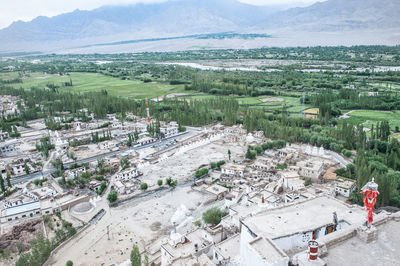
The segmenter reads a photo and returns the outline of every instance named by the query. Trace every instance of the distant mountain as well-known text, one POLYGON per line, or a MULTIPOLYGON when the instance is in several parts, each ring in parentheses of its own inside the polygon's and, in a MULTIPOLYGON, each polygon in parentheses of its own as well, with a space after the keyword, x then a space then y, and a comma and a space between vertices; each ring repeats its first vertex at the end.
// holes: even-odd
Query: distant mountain
POLYGON ((312 31, 331 31, 368 30, 386 30, 392 28, 400 28, 400 0, 330 0, 323 2, 318 2, 308 7, 291 9, 274 14, 258 25, 260 27, 266 29, 286 28, 291 30, 312 31))
POLYGON ((89 11, 82 11, 78 10, 53 17, 39 17, 29 22, 16 21, 7 28, 0 31, 0 39, 10 41, 55 41, 81 39, 127 33, 133 33, 178 34, 208 33, 241 29, 262 21, 272 12, 270 8, 262 8, 246 4, 233 0, 179 0, 153 4, 140 4, 125 6, 107 6, 89 11))
MULTIPOLYGON (((263 7, 246 4, 233 0, 172 0, 162 3, 129 5, 125 6, 106 6, 89 11, 78 10, 53 17, 38 17, 29 22, 16 21, 5 29, 0 30, 0 52, 47 51, 55 51, 88 45, 154 38, 161 38, 210 33, 229 32, 256 33, 279 33, 281 29, 297 34, 301 32, 319 32, 364 31, 368 30, 383 31, 393 28, 400 28, 400 5, 399 0, 330 0, 323 2, 319 2, 307 7, 290 9, 283 11, 282 7, 263 7)), ((264 46, 266 42, 254 41, 255 46, 264 46)), ((252 41, 247 41, 241 47, 255 47, 248 44, 252 41)), ((175 41, 173 49, 179 49, 179 42, 175 41)), ((227 44, 228 48, 234 43, 231 39, 227 44)), ((396 42, 398 35, 389 37, 396 42)), ((208 46, 208 42, 203 42, 203 46, 208 46)), ((197 46, 193 42, 190 47, 197 46)), ((353 43, 358 44, 356 39, 353 43)))

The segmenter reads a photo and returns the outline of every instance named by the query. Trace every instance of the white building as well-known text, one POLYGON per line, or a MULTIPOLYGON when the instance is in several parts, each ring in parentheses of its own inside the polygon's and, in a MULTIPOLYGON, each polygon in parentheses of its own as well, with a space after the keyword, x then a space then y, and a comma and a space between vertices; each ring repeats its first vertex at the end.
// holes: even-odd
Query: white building
POLYGON ((321 176, 323 172, 324 169, 323 164, 321 161, 311 160, 307 160, 309 161, 301 161, 296 164, 299 168, 299 174, 302 176, 316 180, 318 180, 321 176))
MULTIPOLYGON (((248 241, 245 239, 244 234, 241 235, 240 252, 241 256, 245 265, 258 266, 287 266, 289 262, 289 258, 273 241, 268 238, 258 237, 252 240, 248 241)), ((247 230, 242 230, 243 232, 247 230)))
POLYGON ((169 127, 161 127, 160 129, 160 133, 166 138, 171 137, 177 134, 178 134, 179 130, 178 132, 178 127, 173 126, 175 127, 167 126, 169 127))
POLYGON ((86 171, 85 167, 81 166, 83 167, 79 167, 74 169, 70 169, 65 172, 66 177, 70 179, 71 179, 75 178, 79 176, 86 171))
POLYGON ((7 155, 16 151, 16 146, 15 148, 16 142, 16 140, 7 140, 3 142, 0 142, 0 155, 7 155))
POLYGON ((104 150, 110 150, 118 148, 118 142, 114 140, 109 140, 111 141, 105 141, 98 143, 98 145, 99 149, 104 150))
POLYGON ((341 177, 336 179, 334 188, 336 193, 348 198, 351 196, 352 192, 356 189, 356 185, 355 181, 348 179, 346 179, 341 177))
POLYGON ((12 173, 16 176, 22 175, 26 174, 24 166, 24 164, 14 164, 10 167, 12 168, 12 173))
POLYGON ((4 209, 2 214, 1 217, 1 223, 5 223, 13 221, 22 220, 32 218, 40 217, 41 213, 40 202, 36 201, 25 203, 15 205, 17 206, 12 206, 4 209))
POLYGON ((126 170, 125 170, 116 174, 115 178, 116 180, 120 180, 127 181, 135 178, 141 175, 137 168, 131 168, 126 170))
POLYGON ((139 138, 138 142, 140 145, 144 145, 153 143, 157 140, 154 138, 148 137, 144 137, 140 139, 139 138))
POLYGON ((115 182, 114 182, 113 186, 116 191, 120 194, 125 194, 126 190, 125 186, 121 181, 117 181, 115 182))
POLYGON ((228 164, 225 164, 220 167, 221 169, 221 173, 225 175, 232 176, 230 177, 235 176, 244 177, 245 166, 243 165, 235 165, 230 163, 226 163, 228 164))

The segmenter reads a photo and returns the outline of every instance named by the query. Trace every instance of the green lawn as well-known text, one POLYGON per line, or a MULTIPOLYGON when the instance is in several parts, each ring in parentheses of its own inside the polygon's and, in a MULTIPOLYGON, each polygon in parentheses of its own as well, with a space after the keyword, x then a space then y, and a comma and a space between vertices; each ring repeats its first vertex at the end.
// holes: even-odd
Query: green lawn
POLYGON ((383 111, 365 110, 357 110, 349 114, 350 118, 347 119, 347 121, 353 124, 363 124, 364 127, 371 128, 373 124, 375 124, 379 121, 389 121, 392 130, 394 130, 396 126, 400 126, 400 111, 387 112, 383 111))
MULTIPOLYGON (((184 85, 170 85, 167 83, 153 82, 147 83, 137 80, 123 80, 96 73, 89 73, 73 72, 68 76, 62 76, 50 74, 36 73, 30 73, 28 77, 23 78, 23 83, 14 84, 15 88, 23 87, 24 89, 28 89, 32 87, 44 88, 48 83, 61 86, 63 82, 67 82, 72 78, 73 87, 61 87, 61 91, 84 92, 107 90, 110 95, 127 97, 142 98, 153 98, 171 93, 184 92, 184 85)), ((17 73, 1 73, 0 78, 5 79, 10 79, 18 76, 17 73)))

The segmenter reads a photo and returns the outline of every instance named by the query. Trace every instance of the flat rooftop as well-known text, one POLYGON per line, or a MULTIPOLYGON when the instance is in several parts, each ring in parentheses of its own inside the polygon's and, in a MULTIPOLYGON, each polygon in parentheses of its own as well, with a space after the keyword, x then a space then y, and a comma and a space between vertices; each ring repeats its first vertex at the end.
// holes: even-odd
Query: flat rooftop
POLYGON ((231 259, 240 256, 240 234, 237 234, 215 245, 215 248, 218 252, 220 254, 226 259, 231 259))
POLYGON ((249 243, 250 246, 259 254, 261 258, 267 262, 268 262, 268 265, 273 265, 278 262, 287 257, 271 240, 263 238, 264 237, 259 237, 250 242, 249 243))
POLYGON ((198 250, 200 250, 210 245, 210 243, 209 243, 202 238, 201 233, 201 229, 195 229, 197 230, 193 231, 186 235, 186 242, 182 244, 177 245, 176 247, 172 246, 169 242, 161 246, 166 249, 170 255, 171 254, 174 258, 184 257, 189 255, 195 253, 195 246, 193 245, 197 244, 198 246, 198 250))
POLYGON ((324 196, 289 205, 267 210, 245 218, 242 222, 246 225, 255 233, 260 236, 264 236, 273 239, 301 232, 308 232, 329 224, 333 222, 333 212, 336 212, 339 220, 344 220, 351 225, 362 223, 366 218, 367 213, 359 206, 346 204, 330 197, 324 196))
POLYGON ((6 208, 4 211, 4 216, 10 216, 26 212, 32 211, 38 209, 40 209, 40 202, 36 201, 31 202, 27 203, 21 205, 9 208, 6 208))
POLYGON ((329 265, 347 266, 348 265, 373 265, 392 266, 399 265, 400 235, 400 222, 392 221, 388 221, 388 222, 377 227, 378 231, 378 237, 377 241, 366 244, 356 236, 351 238, 332 247, 328 248, 328 255, 322 259, 329 265))

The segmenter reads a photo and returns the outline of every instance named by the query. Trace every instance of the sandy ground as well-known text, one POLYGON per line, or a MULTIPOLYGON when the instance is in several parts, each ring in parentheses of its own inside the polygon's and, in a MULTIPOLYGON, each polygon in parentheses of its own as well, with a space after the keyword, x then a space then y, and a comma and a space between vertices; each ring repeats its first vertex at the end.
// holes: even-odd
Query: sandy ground
MULTIPOLYGON (((106 211, 105 215, 95 224, 91 226, 55 253, 50 262, 51 265, 64 265, 69 258, 76 265, 117 265, 129 259, 130 252, 134 243, 138 244, 142 250, 146 247, 151 247, 152 250, 158 250, 161 239, 167 237, 173 228, 171 218, 183 203, 188 210, 187 218, 178 224, 178 232, 184 233, 194 228, 193 221, 201 218, 201 214, 207 209, 213 206, 222 206, 224 201, 217 201, 204 207, 203 203, 211 199, 212 195, 195 191, 188 186, 179 186, 173 191, 164 191, 139 200, 132 200, 118 207, 110 209, 104 197, 97 205, 95 210, 91 213, 83 216, 73 215, 87 221, 89 216, 93 216, 96 212, 102 208, 106 211), (109 237, 106 231, 109 226, 109 237)), ((245 151, 245 146, 226 144, 219 141, 186 152, 142 170, 144 174, 141 179, 151 185, 155 185, 160 177, 164 179, 170 176, 179 180, 179 184, 183 184, 184 180, 192 178, 194 172, 202 165, 208 165, 211 161, 228 160, 228 148, 232 154, 232 160, 242 158, 245 151)))
POLYGON ((246 147, 235 144, 227 143, 223 144, 219 141, 201 147, 190 150, 180 155, 176 155, 148 168, 142 169, 143 175, 141 178, 142 181, 148 183, 149 186, 155 186, 159 178, 164 180, 169 177, 176 179, 180 183, 189 178, 193 178, 196 170, 203 165, 208 165, 212 162, 216 162, 222 160, 228 161, 228 150, 231 150, 231 160, 239 160, 243 158, 243 155, 246 151, 246 147))
MULTIPOLYGON (((164 192, 158 195, 137 201, 131 202, 119 207, 110 209, 105 202, 105 200, 101 203, 106 212, 102 219, 87 229, 75 239, 67 244, 54 255, 51 260, 51 265, 65 265, 66 261, 70 259, 74 262, 74 265, 109 265, 121 263, 128 259, 133 244, 136 243, 142 248, 157 240, 167 236, 173 227, 170 220, 178 207, 184 202, 194 219, 198 219, 203 211, 213 205, 202 206, 202 202, 206 201, 211 196, 193 190, 189 187, 181 187, 172 192, 164 192), (190 195, 190 201, 184 200, 190 195), (107 232, 108 225, 109 227, 109 239, 107 232)), ((190 230, 191 224, 180 229, 182 231, 190 230)), ((223 203, 220 201, 215 204, 223 203)))

